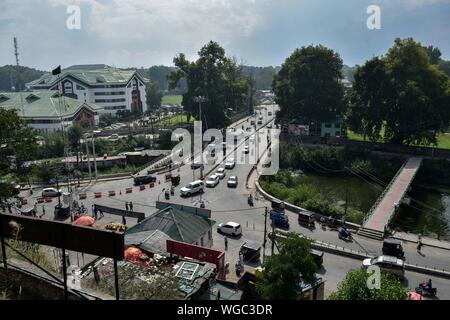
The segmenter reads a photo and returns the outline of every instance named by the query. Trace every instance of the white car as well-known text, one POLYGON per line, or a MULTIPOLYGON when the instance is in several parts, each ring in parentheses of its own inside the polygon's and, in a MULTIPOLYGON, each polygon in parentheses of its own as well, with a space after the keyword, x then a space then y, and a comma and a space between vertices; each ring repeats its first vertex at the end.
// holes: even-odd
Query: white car
POLYGON ((62 191, 60 189, 59 191, 55 188, 46 188, 42 190, 42 197, 58 197, 56 196, 61 195, 62 191))
POLYGON ((249 152, 249 146, 244 146, 243 150, 242 151, 244 154, 248 154, 249 152))
POLYGON ((224 223, 220 223, 217 228, 217 231, 224 234, 234 236, 238 236, 242 234, 242 229, 240 225, 238 223, 230 221, 231 222, 224 223))
POLYGON ((227 182, 227 186, 230 187, 237 187, 238 181, 238 180, 237 176, 230 176, 227 182))
POLYGON ((223 179, 226 175, 226 173, 225 168, 221 167, 219 168, 218 168, 215 174, 221 179, 223 179))
POLYGON ((200 180, 196 180, 181 188, 180 190, 181 196, 190 196, 193 194, 204 191, 204 182, 200 180))
POLYGON ((226 160, 225 164, 225 168, 228 169, 233 169, 235 165, 235 161, 234 158, 229 158, 231 159, 226 160))
POLYGON ((219 182, 220 178, 215 174, 211 175, 207 180, 206 183, 206 187, 210 187, 212 188, 216 186, 219 182))
POLYGON ((394 256, 381 255, 377 257, 364 259, 362 263, 362 268, 367 268, 372 265, 380 267, 381 270, 395 275, 403 279, 405 270, 404 269, 404 261, 394 256))

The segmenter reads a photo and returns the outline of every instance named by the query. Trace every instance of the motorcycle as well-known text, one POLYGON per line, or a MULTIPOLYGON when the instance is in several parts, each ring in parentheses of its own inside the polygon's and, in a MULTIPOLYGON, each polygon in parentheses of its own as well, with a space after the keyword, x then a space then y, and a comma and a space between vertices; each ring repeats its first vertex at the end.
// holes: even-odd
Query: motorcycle
POLYGON ((415 288, 415 292, 422 295, 423 296, 436 297, 437 292, 437 288, 430 288, 426 282, 422 283, 421 283, 418 285, 420 286, 415 288))
POLYGON ((346 240, 346 241, 350 241, 352 240, 352 236, 350 232, 346 229, 345 228, 341 228, 338 234, 339 239, 346 240))
POLYGON ((165 199, 168 200, 170 199, 170 194, 168 190, 166 190, 165 193, 165 199))
POLYGON ((173 195, 174 195, 174 189, 176 189, 172 186, 170 190, 170 194, 173 195))

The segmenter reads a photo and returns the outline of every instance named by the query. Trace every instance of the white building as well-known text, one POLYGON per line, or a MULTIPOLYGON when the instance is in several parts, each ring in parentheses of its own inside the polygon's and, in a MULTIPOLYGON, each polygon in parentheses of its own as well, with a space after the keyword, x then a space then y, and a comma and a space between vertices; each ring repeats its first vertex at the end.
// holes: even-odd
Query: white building
POLYGON ((92 128, 98 124, 99 120, 99 115, 103 110, 103 108, 92 103, 84 102, 68 97, 60 97, 57 91, 48 91, 11 93, 11 92, 0 93, 0 108, 8 110, 15 110, 18 115, 33 129, 43 132, 52 132, 64 129, 76 124, 89 128, 92 128))
POLYGON ((27 84, 27 87, 32 90, 58 90, 58 83, 64 95, 78 100, 82 102, 94 103, 104 108, 104 112, 115 115, 118 110, 128 110, 132 112, 144 112, 147 110, 145 89, 148 80, 144 78, 135 70, 127 70, 114 68, 103 64, 97 65, 75 65, 62 70, 60 75, 56 76, 49 73, 44 75, 40 78, 27 84))

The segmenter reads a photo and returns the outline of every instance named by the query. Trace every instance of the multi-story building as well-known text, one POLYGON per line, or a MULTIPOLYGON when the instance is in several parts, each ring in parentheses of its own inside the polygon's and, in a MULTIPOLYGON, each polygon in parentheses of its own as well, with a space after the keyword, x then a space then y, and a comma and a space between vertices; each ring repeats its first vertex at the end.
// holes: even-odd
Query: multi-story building
POLYGON ((0 108, 11 110, 15 110, 18 115, 31 127, 36 130, 44 132, 52 132, 62 130, 76 124, 89 128, 92 128, 98 124, 99 120, 99 114, 103 111, 102 107, 92 103, 82 102, 72 98, 64 96, 60 96, 58 92, 48 91, 0 93, 0 108))
POLYGON ((103 107, 105 113, 109 113, 115 115, 118 110, 127 110, 141 113, 147 110, 145 89, 148 80, 144 78, 135 70, 129 70, 119 69, 101 64, 96 65, 75 65, 62 70, 60 75, 54 75, 50 73, 43 75, 42 77, 27 84, 28 88, 34 91, 39 90, 58 90, 58 86, 65 96, 73 98, 82 102, 93 103, 103 107))

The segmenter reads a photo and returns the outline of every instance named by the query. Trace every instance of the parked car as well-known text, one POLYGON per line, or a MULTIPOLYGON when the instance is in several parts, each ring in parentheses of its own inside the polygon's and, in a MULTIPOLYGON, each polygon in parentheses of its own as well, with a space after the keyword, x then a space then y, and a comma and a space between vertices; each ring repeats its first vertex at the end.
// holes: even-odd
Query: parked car
POLYGON ((224 167, 221 167, 217 169, 216 174, 220 179, 223 179, 226 175, 226 171, 224 167))
POLYGON ((199 161, 195 160, 191 165, 191 169, 197 169, 201 167, 202 165, 203 164, 199 161))
POLYGON ((311 253, 313 257, 314 260, 319 268, 322 266, 323 262, 323 260, 324 252, 318 250, 312 249, 311 248, 311 253))
POLYGON ((370 266, 378 266, 381 270, 392 274, 402 278, 404 277, 404 262, 403 260, 393 256, 382 255, 377 257, 364 259, 362 263, 362 268, 366 268, 370 266))
POLYGON ((180 189, 181 195, 182 196, 190 196, 193 194, 200 192, 204 192, 204 182, 200 180, 196 180, 183 187, 180 189))
POLYGON ((110 135, 107 139, 110 141, 115 141, 119 140, 119 135, 117 134, 114 134, 110 135))
POLYGON ((268 113, 268 116, 272 116, 272 112, 270 110, 268 113))
POLYGON ((157 178, 154 176, 149 175, 146 175, 142 176, 138 176, 134 177, 134 183, 136 186, 144 184, 147 184, 152 182, 156 182, 157 178))
POLYGON ((239 253, 241 254, 242 252, 244 260, 244 261, 248 261, 253 262, 257 261, 260 259, 261 251, 261 244, 260 244, 256 242, 246 241, 241 247, 239 253))
POLYGON ((219 182, 220 179, 218 175, 214 174, 212 175, 207 179, 206 183, 206 187, 212 187, 212 188, 216 186, 219 182))
POLYGON ((55 188, 44 188, 42 191, 41 196, 44 197, 56 197, 61 195, 62 193, 62 191, 55 188))
POLYGON ((229 158, 231 159, 226 160, 225 164, 225 168, 228 169, 233 169, 235 165, 235 161, 234 158, 229 158))
POLYGON ((242 234, 242 229, 240 225, 238 223, 230 221, 231 222, 224 223, 220 223, 217 228, 217 232, 222 233, 228 235, 234 236, 238 236, 242 234))
POLYGON ((404 259, 404 252, 402 247, 402 243, 399 239, 388 238, 384 240, 383 245, 382 251, 383 255, 394 256, 401 259, 404 259))
POLYGON ((230 187, 237 187, 238 183, 238 179, 237 176, 230 176, 227 182, 227 186, 230 187))

